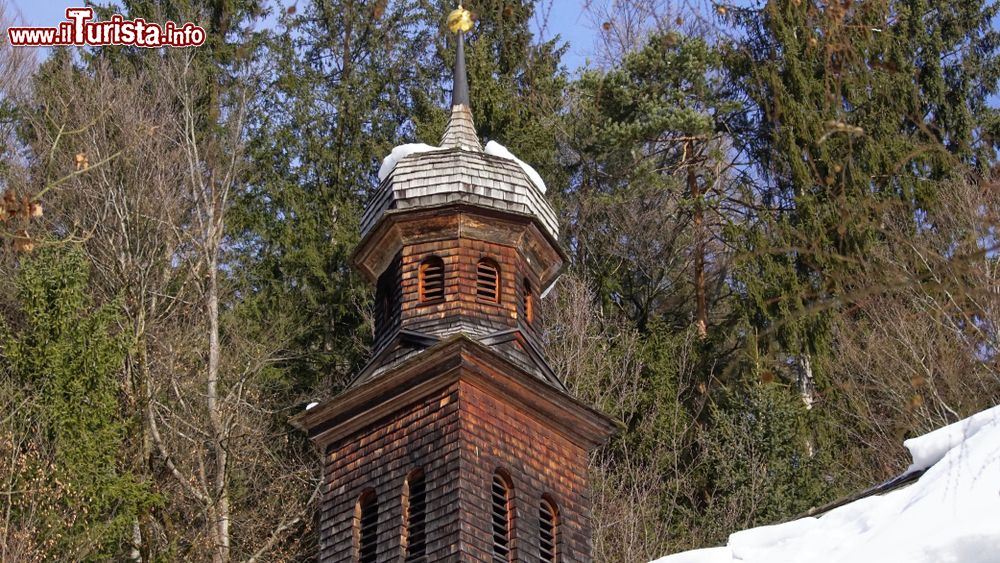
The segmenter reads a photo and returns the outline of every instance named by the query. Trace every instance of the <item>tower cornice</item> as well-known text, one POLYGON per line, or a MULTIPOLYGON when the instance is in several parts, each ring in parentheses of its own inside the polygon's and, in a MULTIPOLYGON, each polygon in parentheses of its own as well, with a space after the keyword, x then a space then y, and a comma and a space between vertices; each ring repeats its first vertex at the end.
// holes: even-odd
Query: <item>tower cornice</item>
POLYGON ((544 383, 490 348, 461 333, 441 341, 423 352, 400 363, 381 376, 349 390, 291 419, 293 425, 307 433, 323 452, 330 446, 378 420, 389 416, 397 409, 437 393, 443 388, 460 381, 464 381, 485 391, 496 394, 559 433, 586 451, 590 451, 601 445, 620 428, 620 424, 586 404, 544 383))
POLYGON ((415 210, 401 209, 387 211, 371 233, 366 235, 352 253, 351 260, 353 266, 373 284, 385 269, 389 261, 404 244, 433 242, 463 236, 486 239, 482 233, 478 234, 464 218, 478 218, 518 228, 507 231, 501 229, 494 232, 492 239, 505 244, 521 248, 537 257, 537 273, 540 283, 540 290, 544 293, 560 276, 568 263, 568 256, 563 248, 537 217, 531 214, 499 210, 489 207, 465 203, 446 203, 431 207, 424 207, 415 210))

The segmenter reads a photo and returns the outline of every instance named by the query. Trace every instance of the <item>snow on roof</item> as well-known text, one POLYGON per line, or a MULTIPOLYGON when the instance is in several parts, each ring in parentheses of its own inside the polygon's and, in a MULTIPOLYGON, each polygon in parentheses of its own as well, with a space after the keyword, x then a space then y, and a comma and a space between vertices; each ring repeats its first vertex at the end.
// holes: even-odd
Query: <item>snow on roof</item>
POLYGON ((407 144, 396 147, 383 161, 379 174, 382 179, 379 187, 366 203, 361 222, 361 234, 365 238, 390 210, 400 211, 454 204, 470 205, 536 217, 544 229, 554 237, 558 238, 558 218, 537 184, 541 179, 532 180, 523 163, 519 164, 516 159, 488 154, 482 150, 470 150, 457 147, 442 148, 423 144, 407 144))
POLYGON ((525 173, 540 192, 545 193, 546 187, 541 177, 534 168, 519 159, 515 156, 504 146, 491 139, 484 148, 484 152, 488 154, 513 161, 518 164, 525 173))
POLYGON ((968 418, 938 429, 924 435, 904 441, 904 445, 910 452, 913 462, 907 470, 907 473, 928 468, 935 464, 942 459, 953 449, 961 445, 971 436, 987 425, 996 424, 1000 418, 1000 406, 978 413, 968 418))
POLYGON ((914 460, 908 472, 927 470, 912 485, 882 495, 863 498, 836 508, 818 517, 808 517, 777 525, 755 528, 731 534, 727 546, 686 552, 661 558, 652 563, 818 563, 822 562, 993 563, 1000 561, 1000 405, 958 422, 905 442, 914 460))
POLYGON ((412 154, 442 150, 441 147, 437 147, 421 143, 410 143, 397 146, 392 149, 391 153, 384 158, 378 172, 378 177, 380 182, 384 181, 394 169, 399 161, 412 154))
MULTIPOLYGON (((379 182, 384 181, 395 168, 399 161, 412 154, 444 150, 443 148, 420 143, 410 143, 394 147, 389 155, 384 158, 378 172, 379 182)), ((503 145, 491 140, 487 144, 482 151, 487 154, 513 161, 522 169, 541 194, 546 192, 546 186, 541 177, 533 167, 517 158, 503 145)))

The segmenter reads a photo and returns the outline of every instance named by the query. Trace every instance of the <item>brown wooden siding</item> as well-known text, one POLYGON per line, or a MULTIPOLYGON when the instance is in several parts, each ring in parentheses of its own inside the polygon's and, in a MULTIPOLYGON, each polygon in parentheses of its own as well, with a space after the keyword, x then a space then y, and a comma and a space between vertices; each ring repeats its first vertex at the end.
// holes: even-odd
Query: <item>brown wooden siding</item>
POLYGON ((327 452, 325 466, 326 488, 320 518, 320 561, 351 562, 353 542, 352 520, 355 504, 365 488, 374 488, 379 500, 378 561, 397 561, 402 559, 401 542, 403 520, 402 499, 405 479, 414 469, 423 468, 426 480, 426 524, 428 561, 457 561, 457 529, 459 522, 455 508, 458 503, 459 455, 456 437, 459 431, 457 389, 446 389, 439 394, 403 409, 393 416, 338 444, 332 445, 327 452))
POLYGON ((462 441, 462 458, 461 493, 466 509, 462 513, 462 544, 474 558, 469 561, 488 561, 492 546, 492 534, 489 517, 489 487, 496 469, 503 469, 511 479, 514 512, 513 561, 539 561, 538 504, 546 494, 560 510, 559 559, 565 563, 591 561, 590 497, 586 477, 588 459, 585 451, 549 429, 539 421, 504 401, 463 381, 459 391, 462 441))
POLYGON ((513 511, 512 561, 539 561, 538 505, 546 495, 559 509, 559 555, 563 563, 590 561, 590 499, 586 482, 587 456, 585 450, 549 428, 545 423, 493 394, 461 380, 429 398, 405 407, 369 428, 330 447, 326 457, 326 489, 321 516, 321 561, 351 562, 353 539, 351 526, 355 503, 365 489, 374 488, 379 500, 378 561, 402 561, 403 490, 406 477, 419 466, 425 472, 427 487, 426 537, 428 561, 490 562, 493 534, 490 524, 490 491, 494 473, 500 468, 510 480, 513 511))
POLYGON ((380 276, 376 285, 375 322, 375 340, 373 348, 377 350, 381 348, 389 338, 399 330, 401 319, 401 302, 403 297, 401 287, 401 269, 402 257, 401 253, 397 253, 386 269, 380 276))
POLYGON ((520 275, 517 281, 517 296, 518 316, 519 326, 534 337, 541 338, 541 331, 538 329, 542 326, 541 311, 540 282, 534 271, 528 265, 524 255, 518 254, 518 271, 520 275), (533 304, 533 321, 528 323, 528 318, 524 308, 525 299, 524 290, 524 280, 526 279, 530 282, 533 292, 534 303, 533 304))
POLYGON ((516 248, 489 242, 460 238, 404 246, 402 250, 401 301, 401 328, 447 336, 459 322, 477 328, 483 334, 516 327, 520 308, 520 280, 525 275, 521 270, 522 261, 516 248), (436 303, 421 303, 419 296, 419 264, 430 256, 438 256, 444 261, 446 275, 444 301, 436 303), (488 303, 476 298, 476 266, 482 258, 492 259, 500 268, 501 295, 499 303, 488 303))

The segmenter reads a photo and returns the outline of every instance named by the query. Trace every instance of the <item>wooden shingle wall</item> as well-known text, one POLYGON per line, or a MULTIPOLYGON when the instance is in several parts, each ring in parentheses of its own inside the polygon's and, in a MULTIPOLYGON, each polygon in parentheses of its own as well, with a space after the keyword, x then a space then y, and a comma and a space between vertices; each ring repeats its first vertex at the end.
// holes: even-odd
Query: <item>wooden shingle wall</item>
POLYGON ((515 327, 518 323, 521 275, 520 266, 521 260, 515 248, 484 241, 465 238, 458 238, 410 245, 403 248, 402 257, 401 327, 444 337, 460 330, 477 334, 486 334, 515 327), (421 303, 417 288, 420 262, 431 256, 441 257, 445 267, 445 295, 443 303, 421 303), (486 302, 476 297, 476 266, 483 258, 495 261, 500 269, 500 303, 486 302))
POLYGON ((354 562, 353 516, 355 504, 366 489, 374 487, 379 506, 378 537, 378 561, 401 561, 402 499, 405 477, 419 467, 425 472, 428 486, 426 494, 427 509, 426 516, 427 552, 428 561, 458 561, 457 550, 459 487, 459 455, 457 438, 459 430, 457 388, 453 387, 420 402, 406 407, 391 417, 329 448, 325 457, 325 473, 326 485, 320 518, 320 562, 354 562))
POLYGON ((488 561, 492 550, 492 533, 489 510, 491 481, 496 470, 501 469, 512 481, 513 531, 512 555, 514 561, 539 561, 539 505, 544 495, 553 500, 559 511, 557 538, 559 561, 566 563, 591 561, 590 497, 586 477, 588 462, 587 453, 520 409, 463 381, 459 390, 462 472, 460 483, 463 505, 461 530, 463 547, 473 556, 469 561, 488 561))
POLYGON ((539 561, 538 509, 543 495, 555 502, 559 514, 557 534, 559 561, 566 563, 591 561, 590 500, 586 479, 587 451, 555 432, 546 423, 492 393, 462 379, 418 403, 400 408, 394 415, 330 447, 326 456, 326 490, 321 517, 321 562, 353 562, 353 517, 355 504, 365 489, 374 488, 379 502, 378 561, 402 561, 401 545, 404 480, 414 469, 422 468, 427 482, 427 561, 490 562, 492 554, 492 532, 490 516, 490 487, 495 470, 500 469, 511 480, 513 513, 512 561, 539 561))
POLYGON ((401 253, 397 253, 376 283, 375 341, 373 345, 374 350, 381 348, 392 334, 399 330, 401 321, 401 304, 403 297, 401 271, 402 257, 401 253))
POLYGON ((518 255, 518 273, 516 301, 519 326, 536 339, 541 337, 541 306, 539 290, 541 283, 532 268, 528 265, 524 255, 518 255), (524 308, 525 300, 524 291, 525 287, 524 283, 525 279, 529 282, 532 289, 534 303, 533 308, 533 319, 530 323, 524 308))

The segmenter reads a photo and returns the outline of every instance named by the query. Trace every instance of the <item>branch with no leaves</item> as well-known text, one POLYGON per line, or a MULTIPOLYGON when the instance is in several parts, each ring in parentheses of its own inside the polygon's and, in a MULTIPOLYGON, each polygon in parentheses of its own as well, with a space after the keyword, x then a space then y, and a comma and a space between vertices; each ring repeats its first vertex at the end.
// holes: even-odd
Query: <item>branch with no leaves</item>
POLYGON ((202 503, 207 505, 211 502, 207 495, 195 489, 189 480, 184 477, 173 461, 172 457, 166 449, 158 428, 153 410, 153 401, 147 400, 146 416, 152 440, 171 474, 186 491, 193 497, 202 503))
POLYGON ((302 521, 317 498, 322 488, 323 480, 319 478, 310 497, 299 512, 295 516, 283 521, 277 526, 263 546, 256 551, 250 558, 246 560, 246 563, 257 563, 261 557, 273 548, 284 535, 288 531, 302 521))

